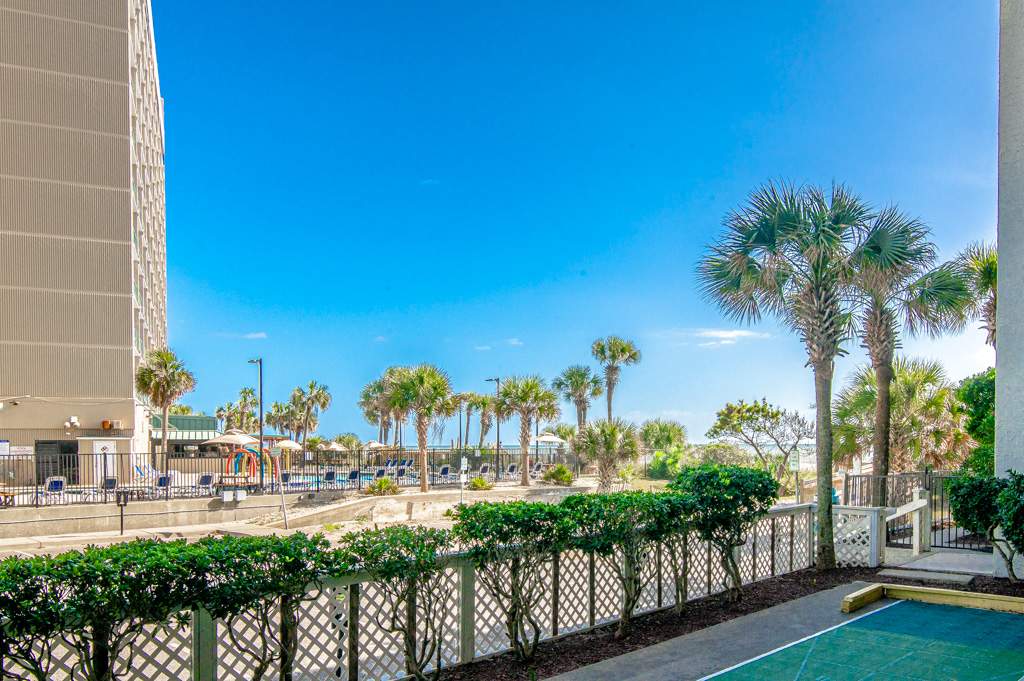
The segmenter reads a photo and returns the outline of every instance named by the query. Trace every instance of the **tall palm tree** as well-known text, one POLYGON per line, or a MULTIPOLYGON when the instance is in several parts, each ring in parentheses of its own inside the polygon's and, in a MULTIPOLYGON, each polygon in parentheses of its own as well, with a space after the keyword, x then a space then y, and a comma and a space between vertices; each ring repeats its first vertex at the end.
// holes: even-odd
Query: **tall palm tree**
POLYGON ((459 403, 463 409, 465 418, 464 427, 463 447, 469 449, 469 433, 472 413, 475 409, 475 401, 478 396, 477 392, 467 391, 458 394, 459 403))
POLYGON ((612 413, 613 393, 618 384, 622 366, 636 365, 640 360, 640 352, 632 341, 615 336, 608 336, 607 338, 595 340, 592 346, 592 356, 603 366, 607 405, 607 420, 612 421, 612 413))
POLYGON ((312 379, 305 389, 298 387, 293 392, 293 396, 297 396, 297 402, 301 404, 303 419, 302 424, 303 436, 303 449, 306 449, 307 436, 313 427, 312 422, 319 414, 330 406, 332 398, 327 386, 318 383, 312 379))
POLYGON ((495 400, 493 396, 484 394, 475 394, 470 402, 471 408, 479 414, 479 449, 483 449, 485 438, 493 424, 495 413, 495 400))
MULTIPOLYGON (((894 206, 879 212, 873 219, 863 240, 855 250, 852 260, 854 268, 854 294, 859 304, 859 327, 862 344, 870 358, 878 394, 873 430, 874 474, 887 475, 889 471, 890 439, 890 388, 893 378, 893 357, 900 344, 900 328, 904 327, 911 333, 926 332, 933 336, 963 327, 964 311, 970 303, 970 296, 963 279, 952 265, 935 266, 936 249, 929 239, 929 232, 924 224, 899 212, 894 206)), ((883 497, 878 503, 885 506, 886 501, 883 497)))
POLYGON ((591 423, 576 435, 575 446, 580 455, 597 464, 598 472, 598 492, 610 492, 621 463, 636 460, 639 453, 639 439, 636 426, 621 419, 609 421, 603 420, 591 423))
MULTIPOLYGON (((966 415, 958 405, 956 397, 956 385, 948 380, 939 362, 898 357, 894 359, 890 401, 892 424, 890 431, 891 467, 894 472, 906 472, 928 466, 943 468, 957 467, 969 453, 973 443, 965 429, 966 415)), ((872 449, 875 409, 880 396, 877 374, 871 367, 864 366, 858 370, 837 397, 835 411, 836 459, 850 465, 855 458, 862 458, 872 449)))
POLYGON ((288 422, 287 405, 276 401, 271 404, 270 408, 266 413, 264 417, 265 423, 279 432, 283 434, 288 434, 288 422))
POLYGON ((575 405, 577 420, 577 429, 582 430, 586 422, 591 401, 602 394, 604 385, 601 377, 593 373, 589 367, 582 365, 573 365, 564 370, 561 374, 552 381, 552 389, 560 394, 561 398, 575 405))
POLYGON ((234 408, 234 404, 230 402, 225 405, 218 406, 215 411, 215 417, 218 421, 222 430, 228 430, 228 422, 229 416, 234 408))
POLYGON ((986 341, 989 345, 996 346, 997 269, 998 259, 995 244, 973 243, 961 252, 957 259, 957 265, 973 297, 967 314, 982 320, 982 327, 987 333, 986 341))
POLYGON ((559 412, 557 395, 547 387, 543 379, 537 376, 529 376, 521 377, 515 376, 502 381, 496 404, 496 414, 499 418, 506 419, 513 414, 518 415, 520 424, 521 476, 521 485, 530 486, 529 463, 529 455, 532 424, 537 420, 551 420, 557 417, 559 412))
POLYGON ((382 378, 384 382, 384 404, 394 428, 392 444, 396 447, 401 443, 404 425, 408 419, 410 408, 400 387, 409 380, 409 374, 414 368, 402 366, 392 366, 387 369, 382 378))
POLYGON ((186 369, 184 365, 170 349, 164 348, 150 351, 136 371, 135 380, 136 390, 143 395, 155 406, 162 410, 162 419, 161 454, 166 457, 168 450, 168 419, 170 406, 185 394, 193 390, 196 382, 193 374, 186 369))
POLYGON ((420 490, 425 493, 429 488, 429 475, 427 457, 428 432, 431 424, 439 419, 451 416, 453 403, 451 399, 452 393, 450 378, 443 371, 433 365, 423 364, 409 369, 399 375, 395 390, 394 403, 415 414, 419 464, 420 490))
POLYGON ((370 382, 362 389, 358 405, 363 413, 365 419, 370 423, 378 427, 378 433, 377 440, 386 443, 390 431, 391 419, 387 404, 387 387, 385 379, 381 377, 370 382))
POLYGON ((731 213, 724 222, 725 232, 699 263, 698 276, 705 296, 718 304, 727 315, 743 323, 756 323, 765 314, 772 314, 798 334, 803 342, 815 381, 818 520, 817 564, 821 570, 835 568, 831 494, 833 466, 833 450, 831 397, 835 358, 844 354, 843 344, 851 335, 853 314, 847 303, 852 252, 864 234, 864 225, 871 217, 870 207, 839 184, 828 193, 816 187, 797 188, 769 183, 753 191, 744 207, 731 213))

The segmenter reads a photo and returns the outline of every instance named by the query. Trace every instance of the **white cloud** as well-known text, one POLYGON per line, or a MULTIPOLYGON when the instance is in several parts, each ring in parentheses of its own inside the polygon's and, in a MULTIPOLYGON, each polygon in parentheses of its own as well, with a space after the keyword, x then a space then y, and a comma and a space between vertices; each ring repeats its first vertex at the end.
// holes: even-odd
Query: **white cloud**
POLYGON ((706 348, 715 348, 734 345, 741 341, 762 340, 772 338, 770 333, 744 329, 700 328, 695 329, 669 329, 660 331, 653 334, 656 339, 667 341, 671 346, 678 347, 689 346, 694 341, 701 341, 696 343, 697 347, 706 348))
POLYGON ((219 332, 214 335, 224 338, 226 338, 253 340, 266 339, 269 335, 264 331, 256 331, 252 332, 247 332, 243 333, 233 332, 219 332))
POLYGON ((476 345, 478 346, 474 346, 474 350, 479 351, 489 351, 493 348, 489 345, 476 345))
POLYGON ((699 329, 692 334, 699 338, 706 338, 715 339, 721 341, 734 341, 740 339, 762 339, 771 338, 770 334, 763 332, 757 332, 747 329, 699 329))
POLYGON ((387 337, 383 335, 379 335, 374 337, 373 341, 376 343, 384 343, 388 341, 387 337))
POLYGON ((512 337, 507 339, 507 344, 511 346, 516 346, 516 347, 524 345, 523 341, 516 337, 512 337))

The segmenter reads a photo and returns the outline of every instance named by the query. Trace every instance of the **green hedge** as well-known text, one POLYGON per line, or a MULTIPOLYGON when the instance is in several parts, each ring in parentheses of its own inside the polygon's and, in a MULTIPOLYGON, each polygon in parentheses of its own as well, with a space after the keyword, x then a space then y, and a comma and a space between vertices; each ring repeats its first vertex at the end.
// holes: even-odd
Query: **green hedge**
MULTIPOLYGON (((545 627, 540 611, 553 562, 566 550, 584 551, 607 563, 619 577, 624 592, 618 634, 625 635, 644 583, 643 565, 661 550, 685 602, 685 534, 705 522, 701 509, 732 494, 762 491, 756 473, 730 467, 701 467, 691 490, 570 495, 559 504, 521 501, 478 503, 455 508, 452 531, 400 526, 348 534, 333 549, 322 536, 210 537, 197 542, 140 540, 60 554, 0 561, 0 656, 18 662, 35 681, 51 678, 50 644, 62 638, 73 648, 81 664, 81 676, 89 681, 109 681, 120 676, 145 627, 183 625, 195 609, 225 621, 235 649, 250 660, 256 677, 275 666, 290 675, 297 651, 299 611, 303 602, 317 597, 326 579, 368 574, 388 597, 387 621, 405 644, 407 673, 419 679, 435 677, 440 664, 440 641, 444 615, 456 606, 443 575, 456 549, 462 550, 502 610, 513 649, 523 660, 532 657, 545 627), (256 624, 259 635, 236 639, 232 624, 237 617, 256 624)), ((763 492, 754 503, 730 503, 718 511, 719 521, 732 516, 743 527, 768 511, 769 500, 763 492)))

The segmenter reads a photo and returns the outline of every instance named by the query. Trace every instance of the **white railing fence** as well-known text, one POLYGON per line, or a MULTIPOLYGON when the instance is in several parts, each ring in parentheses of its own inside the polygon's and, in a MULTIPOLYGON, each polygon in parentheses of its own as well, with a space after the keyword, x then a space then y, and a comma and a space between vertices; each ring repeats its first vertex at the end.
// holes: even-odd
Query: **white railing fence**
MULTIPOLYGON (((338 679, 382 681, 406 677, 401 638, 382 628, 377 620, 385 600, 378 586, 366 574, 331 581, 301 604, 298 620, 298 652, 293 679, 299 681, 338 679)), ((236 617, 233 632, 201 610, 191 612, 185 625, 150 626, 134 647, 133 658, 121 660, 118 679, 134 681, 253 681, 254 667, 239 646, 261 645, 257 622, 236 617)), ((619 581, 604 561, 574 549, 561 553, 548 565, 548 587, 540 608, 543 618, 543 639, 591 629, 617 620, 622 593, 619 581)), ((440 611, 446 613, 441 643, 441 664, 448 666, 509 650, 501 608, 476 578, 473 564, 460 555, 442 573, 447 586, 440 611)), ((808 504, 776 508, 760 520, 737 556, 744 584, 813 566, 814 556, 814 506, 808 504)), ((880 509, 836 508, 836 545, 843 565, 876 565, 880 509)), ((724 591, 726 579, 717 551, 691 534, 687 539, 685 562, 687 601, 724 591)), ((652 550, 643 572, 644 586, 636 614, 675 606, 674 580, 662 550, 652 550)), ((50 678, 58 681, 84 678, 72 649, 59 641, 54 644, 54 664, 50 678)), ((261 678, 278 680, 279 671, 275 661, 261 678)))

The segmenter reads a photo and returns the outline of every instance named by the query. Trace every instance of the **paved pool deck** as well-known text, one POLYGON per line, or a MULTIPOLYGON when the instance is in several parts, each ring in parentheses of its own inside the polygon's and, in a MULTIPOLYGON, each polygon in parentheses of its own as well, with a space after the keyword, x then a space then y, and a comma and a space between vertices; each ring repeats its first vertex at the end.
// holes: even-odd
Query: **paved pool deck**
POLYGON ((694 681, 847 621, 890 603, 887 599, 879 601, 851 614, 840 613, 840 605, 843 597, 865 586, 866 582, 859 581, 813 594, 657 644, 550 678, 550 681, 694 681))

